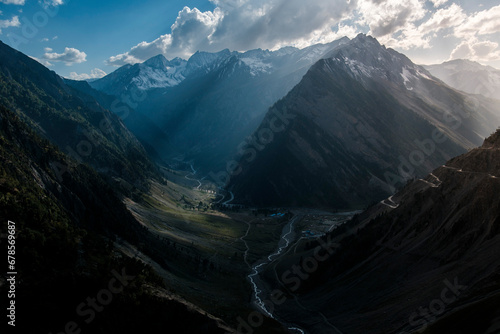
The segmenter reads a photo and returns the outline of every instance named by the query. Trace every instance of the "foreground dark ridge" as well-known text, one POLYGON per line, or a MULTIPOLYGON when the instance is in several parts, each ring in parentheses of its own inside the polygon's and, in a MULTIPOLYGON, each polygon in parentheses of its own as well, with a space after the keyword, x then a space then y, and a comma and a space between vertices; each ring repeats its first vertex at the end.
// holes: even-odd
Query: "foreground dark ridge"
POLYGON ((370 36, 360 35, 354 39, 335 48, 329 55, 312 66, 302 80, 288 95, 273 106, 252 138, 258 138, 238 155, 240 165, 232 168, 234 172, 228 186, 235 194, 235 202, 261 206, 320 206, 339 209, 364 208, 387 197, 413 177, 421 177, 451 158, 481 144, 500 124, 500 102, 479 96, 468 96, 451 88, 403 55, 391 49, 387 49, 370 36))
MULTIPOLYGON (((16 330, 23 333, 58 333, 65 330, 70 322, 74 322, 73 328, 95 333, 135 333, 143 331, 158 332, 166 328, 179 332, 200 333, 223 333, 232 332, 222 322, 165 290, 162 279, 148 266, 113 249, 113 239, 118 235, 136 244, 141 240, 154 244, 157 240, 151 238, 140 226, 103 178, 87 166, 77 164, 46 140, 40 137, 11 112, 0 106, 0 219, 5 222, 14 221, 16 225, 18 276, 19 285, 16 293, 17 315, 16 330), (95 309, 84 302, 107 287, 115 276, 112 303, 98 303, 95 309), (61 181, 50 165, 69 163, 69 168, 61 181), (83 305, 78 313, 78 305, 83 305)), ((7 296, 5 277, 0 277, 0 293, 7 296)), ((7 225, 2 223, 0 233, 7 233, 7 225)))
MULTIPOLYGON (((424 333, 497 333, 500 310, 500 239, 500 130, 484 141, 482 146, 449 161, 424 178, 415 180, 394 196, 372 207, 344 227, 322 239, 338 245, 333 255, 302 283, 298 292, 298 302, 311 309, 310 317, 300 317, 305 311, 293 302, 278 310, 284 319, 301 319, 299 325, 313 333, 325 333, 325 323, 317 314, 320 310, 325 318, 345 333, 411 333, 426 329, 424 333)), ((306 249, 293 258, 284 260, 277 268, 278 273, 289 268, 293 262, 311 255, 306 249)), ((274 273, 269 271, 269 277, 274 277, 274 273)))

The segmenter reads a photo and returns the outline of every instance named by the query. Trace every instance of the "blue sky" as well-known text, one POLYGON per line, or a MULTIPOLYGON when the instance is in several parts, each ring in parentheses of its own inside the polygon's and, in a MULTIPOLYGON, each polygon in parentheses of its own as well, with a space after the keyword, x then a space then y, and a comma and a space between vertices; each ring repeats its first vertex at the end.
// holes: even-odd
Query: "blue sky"
POLYGON ((161 53, 169 59, 179 56, 185 59, 198 50, 217 51, 225 48, 240 51, 256 48, 273 49, 289 45, 304 47, 311 44, 328 42, 344 36, 352 37, 361 32, 374 36, 383 44, 406 54, 416 63, 436 63, 457 58, 466 58, 500 68, 500 5, 497 0, 464 1, 442 0, 325 0, 200 0, 193 1, 123 0, 100 1, 95 0, 0 0, 0 40, 33 57, 63 76, 81 79, 102 76, 125 64, 140 62, 161 53))

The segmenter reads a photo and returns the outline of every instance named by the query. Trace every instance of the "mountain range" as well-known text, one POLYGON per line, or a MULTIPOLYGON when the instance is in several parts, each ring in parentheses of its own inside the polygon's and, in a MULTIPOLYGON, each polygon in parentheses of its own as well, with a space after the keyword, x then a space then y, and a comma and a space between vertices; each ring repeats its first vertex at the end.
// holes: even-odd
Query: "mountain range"
POLYGON ((346 225, 322 237, 320 242, 313 242, 298 249, 266 274, 270 282, 276 277, 286 277, 281 283, 293 288, 291 275, 281 276, 294 264, 305 269, 304 259, 314 256, 311 252, 318 246, 327 248, 331 255, 292 292, 296 298, 279 309, 277 315, 292 320, 310 333, 441 333, 498 333, 500 315, 498 307, 500 298, 500 263, 498 258, 500 233, 500 129, 484 141, 483 145, 447 162, 421 179, 414 180, 393 196, 378 203, 356 217, 346 225))
MULTIPOLYGON (((132 185, 145 188, 144 180, 149 177, 159 175, 156 166, 152 163, 142 145, 115 114, 106 109, 91 96, 69 85, 59 76, 30 58, 2 43, 0 47, 0 104, 16 113, 19 117, 33 126, 40 134, 55 144, 64 152, 80 163, 89 164, 98 171, 104 173, 109 177, 123 180, 132 185)), ((63 174, 65 166, 56 166, 63 174)))
MULTIPOLYGON (((277 50, 198 52, 189 59, 166 59, 162 54, 139 64, 125 66, 99 80, 89 82, 64 79, 31 58, 0 42, 0 219, 17 223, 18 261, 24 265, 19 271, 19 313, 32 316, 18 327, 25 333, 68 331, 72 318, 78 321, 83 331, 99 333, 126 333, 171 331, 182 333, 241 333, 246 320, 255 333, 305 332, 310 333, 497 333, 500 316, 499 253, 500 103, 490 89, 498 80, 498 71, 465 60, 424 67, 362 33, 352 40, 347 38, 302 49, 288 47, 277 50), (120 269, 134 278, 95 319, 85 324, 74 314, 79 304, 97 294, 98 301, 120 269), (266 290, 282 293, 272 298, 275 308, 260 315, 266 290)), ((0 294, 7 294, 6 276, 0 277, 0 294)), ((8 231, 1 225, 0 238, 8 231)))
POLYGON ((447 160, 481 144, 485 137, 494 132, 500 122, 500 101, 480 96, 471 96, 451 88, 400 53, 382 46, 372 37, 360 35, 354 39, 338 46, 325 57, 313 65, 297 86, 271 108, 253 137, 260 138, 260 143, 243 153, 228 186, 234 192, 237 201, 251 205, 304 206, 319 206, 334 208, 361 208, 389 195, 413 178, 424 175, 447 160), (276 115, 289 115, 279 131, 269 131, 276 115))
MULTIPOLYGON (((127 65, 105 77, 90 83, 93 88, 127 102, 134 111, 123 120, 148 150, 173 166, 193 165, 212 181, 235 192, 237 203, 253 205, 308 206, 318 205, 333 208, 359 208, 385 197, 414 177, 423 175, 450 158, 479 145, 485 137, 492 133, 500 122, 498 101, 485 96, 473 95, 458 91, 434 76, 425 68, 414 64, 405 56, 382 46, 373 38, 360 35, 352 40, 344 38, 326 45, 319 44, 301 50, 289 47, 275 51, 253 50, 243 53, 226 50, 217 53, 197 52, 187 61, 178 58, 168 61, 161 54, 141 64, 127 65), (278 115, 294 114, 284 131, 269 131, 269 122, 278 115), (148 96, 131 102, 130 95, 148 96)), ((455 72, 463 73, 471 67, 460 66, 455 72)), ((490 80, 494 80, 494 71, 488 70, 490 80)), ((434 73, 442 74, 436 67, 429 67, 434 73)), ((452 66, 444 63, 441 68, 452 66)))
POLYGON ((105 77, 90 83, 93 88, 118 97, 128 97, 131 91, 148 97, 129 104, 136 111, 124 121, 134 134, 145 143, 154 147, 160 156, 172 163, 179 161, 192 162, 198 168, 206 173, 226 169, 226 164, 237 152, 237 146, 249 136, 261 122, 268 108, 297 84, 310 66, 339 44, 345 43, 348 39, 342 39, 329 44, 312 46, 301 50, 296 48, 288 47, 275 51, 257 49, 242 53, 225 50, 217 53, 197 52, 187 61, 176 59, 168 61, 161 55, 139 64, 125 66, 105 77))
POLYGON ((436 77, 440 79, 453 88, 472 94, 480 94, 487 97, 499 99, 500 83, 500 70, 494 68, 490 66, 484 66, 476 62, 468 60, 457 59, 457 60, 448 61, 441 64, 423 66, 436 77))
MULTIPOLYGON (((125 256, 115 248, 114 243, 118 238, 134 245, 148 244, 148 255, 160 252, 165 256, 169 248, 142 226, 124 204, 124 197, 139 200, 150 190, 150 182, 167 183, 141 145, 114 113, 106 109, 89 94, 109 98, 93 90, 85 83, 66 81, 34 60, 2 43, 0 50, 0 216, 3 222, 15 222, 17 247, 15 257, 19 264, 19 271, 16 277, 20 288, 16 292, 18 314, 31 314, 31 321, 18 321, 16 329, 24 333, 55 332, 66 331, 68 325, 92 332, 111 333, 135 333, 142 330, 159 331, 167 326, 175 331, 227 333, 226 326, 219 320, 166 290, 162 278, 149 266, 131 256, 125 256), (108 308, 105 316, 99 316, 93 321, 83 321, 75 310, 78 305, 107 285, 113 272, 122 280, 126 277, 134 278, 134 282, 123 281, 127 288, 126 292, 116 296, 112 307, 108 308)), ((6 276, 0 277, 0 292, 7 296, 6 276)), ((7 224, 1 224, 0 235, 7 235, 7 224)))

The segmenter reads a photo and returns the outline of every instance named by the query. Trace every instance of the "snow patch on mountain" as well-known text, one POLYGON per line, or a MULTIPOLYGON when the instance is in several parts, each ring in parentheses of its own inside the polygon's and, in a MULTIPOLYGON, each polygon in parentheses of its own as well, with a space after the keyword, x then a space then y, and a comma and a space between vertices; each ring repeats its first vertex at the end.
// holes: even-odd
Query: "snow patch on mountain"
POLYGON ((184 73, 186 69, 186 63, 184 62, 179 64, 179 66, 175 67, 168 66, 163 69, 159 68, 155 68, 147 66, 141 64, 140 72, 138 76, 132 79, 132 83, 134 83, 139 89, 143 90, 147 90, 155 88, 162 88, 173 87, 181 83, 185 78, 184 73))
POLYGON ((318 59, 322 57, 330 48, 331 50, 331 46, 327 44, 322 44, 324 45, 318 45, 308 49, 304 56, 299 59, 299 61, 313 61, 318 59))
POLYGON ((250 73, 252 76, 256 76, 262 74, 270 73, 273 67, 272 65, 268 63, 264 63, 262 59, 254 58, 241 58, 240 61, 250 68, 250 73))
POLYGON ((373 66, 369 66, 359 61, 351 59, 345 59, 346 64, 354 75, 360 77, 366 77, 370 78, 376 70, 373 66))
POLYGON ((424 68, 430 72, 434 76, 456 89, 473 94, 480 94, 487 97, 499 99, 500 97, 500 70, 497 69, 490 66, 485 66, 473 61, 457 59, 440 64, 432 65, 425 65, 424 68))
POLYGON ((420 71, 417 70, 417 74, 421 77, 422 77, 428 80, 435 80, 433 79, 424 73, 420 71))
POLYGON ((407 90, 413 90, 413 88, 411 85, 411 79, 415 79, 415 77, 407 68, 403 68, 402 70, 401 77, 403 78, 403 82, 407 90))

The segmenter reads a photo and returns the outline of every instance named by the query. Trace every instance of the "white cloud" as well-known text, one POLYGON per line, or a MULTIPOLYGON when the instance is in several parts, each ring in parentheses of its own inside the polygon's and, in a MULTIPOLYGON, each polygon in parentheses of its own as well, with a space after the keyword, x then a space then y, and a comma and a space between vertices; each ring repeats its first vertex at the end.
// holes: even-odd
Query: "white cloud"
POLYGON ((431 37, 424 34, 420 31, 418 27, 413 24, 408 23, 405 28, 399 31, 397 35, 389 35, 378 38, 380 42, 388 47, 399 48, 404 50, 408 50, 414 48, 422 48, 426 49, 430 48, 431 37))
POLYGON ((13 16, 11 20, 0 20, 0 34, 2 33, 2 29, 4 28, 13 27, 18 27, 20 26, 20 22, 18 16, 13 16))
POLYGON ((366 25, 370 28, 370 34, 377 38, 387 36, 404 29, 414 22, 423 18, 426 13, 423 2, 418 0, 408 0, 404 1, 396 0, 359 0, 358 10, 362 16, 358 23, 366 25))
POLYGON ((52 48, 48 47, 44 48, 44 51, 47 52, 51 52, 54 50, 52 48))
POLYGON ((488 41, 469 40, 461 42, 452 52, 450 56, 449 60, 456 59, 467 59, 480 62, 486 62, 498 60, 500 59, 500 49, 498 48, 499 44, 494 42, 488 41))
POLYGON ((65 62, 65 64, 69 66, 75 63, 81 63, 86 61, 86 53, 78 50, 74 48, 70 48, 66 47, 63 53, 56 53, 46 52, 43 56, 43 58, 50 61, 59 62, 65 62))
POLYGON ((0 3, 9 4, 19 5, 23 5, 25 4, 25 0, 0 0, 0 3))
POLYGON ((357 10, 359 14, 357 21, 358 25, 369 27, 369 34, 377 38, 383 44, 387 46, 407 50, 413 48, 429 48, 431 38, 419 30, 419 26, 429 13, 425 6, 425 1, 419 0, 410 0, 406 1, 394 0, 359 0, 357 10))
POLYGON ((431 32, 435 33, 441 30, 456 27, 460 25, 465 21, 467 17, 462 8, 458 4, 453 3, 452 5, 446 8, 437 10, 436 12, 432 14, 431 18, 421 25, 419 29, 422 34, 427 34, 431 32))
POLYGON ((34 60, 47 67, 53 66, 53 64, 46 60, 40 59, 36 57, 30 56, 30 58, 32 58, 34 60))
POLYGON ((322 31, 318 31, 317 33, 313 35, 313 40, 305 40, 302 44, 298 43, 294 45, 300 48, 305 47, 311 44, 311 41, 313 44, 320 43, 324 43, 339 39, 343 37, 354 38, 359 34, 359 28, 348 24, 343 23, 339 23, 335 28, 335 33, 331 28, 327 28, 322 31), (317 35, 315 40, 314 36, 317 35))
POLYGON ((500 32, 500 5, 498 5, 489 9, 475 13, 468 17, 464 24, 458 27, 455 32, 455 35, 460 38, 470 38, 477 35, 486 35, 495 34, 500 32))
POLYGON ((466 17, 462 23, 456 26, 453 35, 459 39, 459 43, 451 53, 449 59, 468 59, 476 61, 488 62, 493 61, 500 61, 500 55, 499 44, 491 40, 495 35, 498 37, 500 30, 500 5, 482 11, 476 12, 466 17))
POLYGON ((119 66, 128 63, 134 63, 145 60, 160 53, 170 59, 178 56, 185 58, 199 50, 206 51, 219 51, 225 48, 242 51, 254 48, 274 48, 278 45, 301 45, 304 41, 315 40, 325 40, 327 36, 335 35, 331 27, 337 26, 344 17, 350 14, 355 7, 356 1, 332 0, 311 0, 307 1, 299 0, 211 0, 217 7, 212 11, 201 12, 196 8, 191 9, 187 7, 180 11, 176 20, 171 27, 171 33, 162 36, 151 42, 143 42, 137 45, 127 52, 109 58, 108 64, 119 66))
POLYGON ((82 73, 83 74, 78 74, 75 72, 71 72, 69 78, 73 80, 81 80, 96 79, 104 77, 106 74, 107 73, 98 68, 96 68, 92 70, 90 74, 82 73))
POLYGON ((48 38, 44 38, 40 41, 43 42, 47 42, 50 40, 48 38))
POLYGON ((45 7, 52 6, 54 7, 65 4, 63 0, 44 0, 42 1, 38 1, 45 7))
POLYGON ((430 1, 433 5, 436 9, 437 8, 447 3, 449 1, 447 0, 430 0, 430 1))
MULTIPOLYGON (((473 57, 486 57, 485 52, 492 49, 493 43, 500 42, 500 5, 472 13, 467 11, 455 1, 441 0, 308 0, 209 0, 216 6, 215 10, 203 12, 195 8, 184 7, 178 14, 169 34, 163 35, 152 41, 141 42, 128 51, 108 58, 107 64, 118 66, 140 62, 158 54, 162 54, 169 59, 176 57, 187 58, 197 51, 219 51, 226 48, 238 51, 260 48, 276 49, 283 46, 290 45, 301 48, 316 43, 325 43, 344 36, 353 37, 360 32, 367 32, 389 47, 422 54, 423 49, 438 48, 443 60, 449 55, 452 49, 456 47, 455 55, 460 53, 469 54, 473 57)), ((495 51, 488 58, 495 57, 495 51)))

